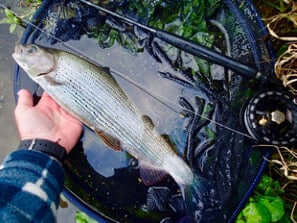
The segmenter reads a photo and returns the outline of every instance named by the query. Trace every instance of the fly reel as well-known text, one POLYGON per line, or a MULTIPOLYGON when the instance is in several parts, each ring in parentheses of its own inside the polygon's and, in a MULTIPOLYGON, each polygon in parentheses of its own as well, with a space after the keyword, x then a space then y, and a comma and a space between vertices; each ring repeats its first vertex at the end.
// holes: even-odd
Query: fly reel
POLYGON ((297 107, 292 97, 286 93, 281 91, 272 90, 268 90, 259 93, 250 100, 244 112, 244 123, 247 130, 249 134, 261 143, 266 144, 270 144, 280 146, 288 146, 293 144, 297 142, 297 107))

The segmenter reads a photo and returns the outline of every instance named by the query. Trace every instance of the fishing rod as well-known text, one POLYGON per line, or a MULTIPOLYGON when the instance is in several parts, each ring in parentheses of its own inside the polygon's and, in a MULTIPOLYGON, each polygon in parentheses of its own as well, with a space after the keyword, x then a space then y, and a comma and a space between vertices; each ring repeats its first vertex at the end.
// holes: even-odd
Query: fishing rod
POLYGON ((237 61, 232 58, 219 53, 211 49, 189 40, 187 40, 182 37, 162 30, 156 29, 146 25, 142 24, 124 16, 112 11, 105 8, 92 3, 86 0, 81 0, 79 1, 99 10, 105 13, 121 20, 126 23, 134 25, 144 30, 153 34, 160 39, 184 51, 193 55, 204 59, 232 70, 245 77, 258 79, 262 78, 262 73, 253 67, 249 66, 237 61))
MULTIPOLYGON (((94 60, 85 54, 85 53, 78 49, 65 42, 52 34, 44 30, 38 26, 29 21, 28 20, 17 15, 17 13, 13 11, 4 5, 5 4, 0 3, 0 8, 7 9, 13 12, 15 16, 19 18, 28 25, 32 27, 36 30, 49 36, 54 39, 60 43, 68 49, 83 59, 87 59, 90 62, 98 65, 98 62, 94 60)), ((169 109, 178 114, 181 113, 174 107, 176 106, 172 102, 165 98, 158 96, 157 96, 152 93, 148 91, 142 86, 126 76, 120 72, 115 70, 111 70, 111 72, 120 78, 128 82, 134 86, 141 90, 169 109)), ((197 114, 191 110, 183 107, 178 104, 179 108, 191 114, 196 115, 203 119, 208 121, 227 130, 245 137, 251 139, 255 140, 256 139, 252 136, 238 130, 234 129, 231 128, 221 123, 215 121, 207 117, 202 114, 197 114)))
MULTIPOLYGON (((249 134, 240 131, 229 127, 221 123, 215 121, 201 114, 197 114, 191 110, 183 107, 178 104, 181 109, 199 117, 232 132, 257 141, 282 146, 291 145, 297 143, 297 120, 297 107, 292 97, 283 91, 275 89, 267 89, 258 93, 249 101, 248 105, 243 107, 244 114, 242 114, 245 127, 249 134), (263 104, 268 104, 267 110, 263 111, 263 104)), ((177 114, 180 112, 175 108, 176 105, 164 97, 155 95, 147 90, 142 86, 120 72, 112 69, 111 72, 120 78, 130 83, 150 96, 177 114)), ((23 21, 28 25, 58 41, 59 42, 78 56, 91 62, 98 65, 98 62, 89 57, 83 52, 60 39, 27 20, 18 16, 23 21)), ((8 9, 7 7, 0 3, 0 7, 8 9)), ((16 16, 18 15, 14 12, 16 16)))
MULTIPOLYGON (((297 107, 291 97, 282 90, 272 88, 258 93, 249 101, 248 106, 243 106, 243 123, 246 129, 252 138, 269 144, 286 146, 291 145, 297 142, 297 107), (266 104, 268 105, 267 109, 263 112, 262 104, 266 104), (296 120, 292 119, 293 116, 296 120)), ((144 30, 153 34, 158 38, 178 48, 195 56, 200 57, 234 71, 245 77, 259 79, 262 81, 266 81, 264 76, 261 72, 254 68, 237 61, 232 58, 219 53, 211 49, 189 40, 187 40, 180 36, 147 26, 103 7, 96 5, 86 0, 79 0, 83 3, 95 8, 128 24, 134 25, 144 30)))

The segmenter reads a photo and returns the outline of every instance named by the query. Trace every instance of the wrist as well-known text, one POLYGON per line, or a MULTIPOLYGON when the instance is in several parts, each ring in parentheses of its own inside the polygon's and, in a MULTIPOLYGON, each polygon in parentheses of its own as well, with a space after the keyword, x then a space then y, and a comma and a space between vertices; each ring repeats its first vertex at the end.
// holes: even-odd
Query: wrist
POLYGON ((19 147, 19 149, 26 149, 43 153, 49 156, 54 158, 62 163, 64 163, 63 162, 67 155, 66 149, 57 143, 50 140, 44 139, 24 139, 26 140, 21 140, 19 147))
POLYGON ((48 135, 39 135, 35 134, 34 136, 30 135, 24 135, 20 134, 21 141, 37 139, 46 140, 50 142, 55 143, 60 146, 64 148, 66 150, 67 154, 71 151, 72 147, 67 144, 67 140, 64 140, 58 137, 52 136, 54 137, 48 137, 48 135))

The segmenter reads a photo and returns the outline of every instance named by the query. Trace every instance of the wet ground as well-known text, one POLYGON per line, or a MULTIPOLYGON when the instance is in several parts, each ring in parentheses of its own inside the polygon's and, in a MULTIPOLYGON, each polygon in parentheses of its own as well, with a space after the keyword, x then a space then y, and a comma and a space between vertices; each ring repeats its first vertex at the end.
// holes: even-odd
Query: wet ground
POLYGON ((8 35, 8 25, 0 25, 0 127, 1 125, 0 134, 1 147, 0 154, 0 158, 2 161, 4 157, 13 150, 14 150, 18 143, 18 137, 13 115, 14 106, 15 106, 13 94, 13 78, 12 76, 14 68, 14 63, 10 55, 14 47, 17 37, 14 35, 8 35))
MULTIPOLYGON (((5 157, 7 155, 14 150, 15 150, 19 142, 18 135, 15 123, 13 114, 15 103, 13 93, 13 78, 14 66, 15 64, 11 56, 16 42, 18 38, 16 34, 9 34, 9 26, 5 24, 1 24, 0 27, 0 127, 0 140, 1 144, 0 155, 1 162, 5 157)), ((75 222, 75 213, 77 209, 72 205, 68 202, 69 207, 65 209, 60 208, 58 212, 58 222, 69 223, 75 222)), ((0 14, 0 18, 2 18, 1 13, 0 14)))

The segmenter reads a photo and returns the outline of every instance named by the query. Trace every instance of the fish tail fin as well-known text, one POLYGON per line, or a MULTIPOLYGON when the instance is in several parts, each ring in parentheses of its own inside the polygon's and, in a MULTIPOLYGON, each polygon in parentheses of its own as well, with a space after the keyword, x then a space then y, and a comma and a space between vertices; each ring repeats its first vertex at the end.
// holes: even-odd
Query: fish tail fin
POLYGON ((192 184, 184 185, 181 186, 181 192, 185 202, 186 208, 186 213, 191 219, 193 223, 205 223, 218 222, 218 219, 222 219, 222 210, 221 203, 216 195, 213 187, 204 178, 194 175, 192 184))

